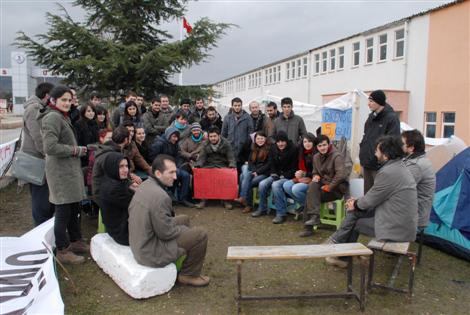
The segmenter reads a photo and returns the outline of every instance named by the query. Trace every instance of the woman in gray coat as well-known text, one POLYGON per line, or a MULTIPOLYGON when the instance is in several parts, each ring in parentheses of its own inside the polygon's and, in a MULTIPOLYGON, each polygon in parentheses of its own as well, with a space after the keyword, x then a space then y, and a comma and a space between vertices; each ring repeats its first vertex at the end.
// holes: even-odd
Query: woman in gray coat
POLYGON ((72 92, 66 86, 57 86, 51 90, 48 105, 44 110, 39 113, 38 118, 42 120, 41 132, 43 140, 44 152, 46 156, 46 176, 50 192, 49 199, 51 203, 55 205, 55 214, 54 231, 57 250, 56 256, 61 262, 77 264, 85 261, 84 257, 75 255, 75 253, 85 253, 90 248, 82 240, 79 216, 80 212, 79 203, 85 197, 84 182, 81 168, 80 157, 85 156, 88 148, 82 146, 78 146, 74 130, 68 115, 71 106, 72 92))

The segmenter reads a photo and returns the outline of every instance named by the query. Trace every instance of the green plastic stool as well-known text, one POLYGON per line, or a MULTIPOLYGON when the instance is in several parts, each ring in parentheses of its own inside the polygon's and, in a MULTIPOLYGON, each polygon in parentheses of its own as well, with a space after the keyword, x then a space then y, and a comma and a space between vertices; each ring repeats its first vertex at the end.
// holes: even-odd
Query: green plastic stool
POLYGON ((182 266, 183 263, 187 256, 185 255, 180 256, 175 262, 175 265, 178 272, 181 270, 182 266))
POLYGON ((252 190, 252 197, 253 205, 255 205, 259 204, 260 201, 259 196, 258 187, 254 187, 252 190))
POLYGON ((341 199, 329 202, 321 203, 320 208, 320 220, 322 224, 331 225, 336 226, 337 231, 338 230, 342 222, 345 217, 345 210, 344 199, 341 199))
POLYGON ((99 209, 98 220, 98 228, 97 233, 106 233, 106 228, 104 224, 103 223, 101 213, 101 209, 99 209))

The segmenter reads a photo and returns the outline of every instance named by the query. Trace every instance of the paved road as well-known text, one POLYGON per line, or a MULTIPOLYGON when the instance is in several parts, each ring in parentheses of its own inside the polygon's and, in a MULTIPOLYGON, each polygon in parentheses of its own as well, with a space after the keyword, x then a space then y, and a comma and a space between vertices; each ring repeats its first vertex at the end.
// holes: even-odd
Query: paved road
POLYGON ((18 129, 0 129, 0 144, 2 144, 8 142, 17 138, 20 136, 21 128, 16 128, 18 129))

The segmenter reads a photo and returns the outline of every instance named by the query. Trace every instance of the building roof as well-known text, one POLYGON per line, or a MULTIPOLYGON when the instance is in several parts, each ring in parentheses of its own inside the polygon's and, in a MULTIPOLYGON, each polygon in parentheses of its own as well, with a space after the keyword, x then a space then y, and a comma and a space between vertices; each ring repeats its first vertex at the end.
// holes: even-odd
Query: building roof
POLYGON ((287 57, 261 66, 244 72, 230 77, 212 84, 215 85, 250 73, 255 72, 286 61, 300 57, 309 53, 313 51, 321 49, 358 36, 362 36, 378 32, 382 30, 390 28, 401 24, 414 18, 422 16, 448 7, 467 0, 455 0, 455 1, 442 5, 408 16, 395 21, 360 32, 322 45, 316 47, 287 57))

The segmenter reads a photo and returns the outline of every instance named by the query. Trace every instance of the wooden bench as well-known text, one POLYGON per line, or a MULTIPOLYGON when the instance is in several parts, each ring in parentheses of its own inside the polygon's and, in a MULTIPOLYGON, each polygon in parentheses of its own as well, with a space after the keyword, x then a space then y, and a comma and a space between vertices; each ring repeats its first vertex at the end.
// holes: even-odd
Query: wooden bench
POLYGON ((241 308, 240 302, 243 300, 252 300, 304 298, 356 298, 359 303, 361 311, 365 309, 366 277, 367 256, 372 255, 372 251, 362 244, 358 243, 348 243, 346 244, 299 245, 279 246, 233 246, 228 248, 227 256, 227 260, 235 260, 237 263, 237 310, 239 315, 241 308), (242 264, 245 260, 285 260, 327 258, 325 257, 348 257, 347 283, 346 292, 320 293, 316 293, 308 295, 292 295, 270 296, 254 296, 242 295, 241 287, 242 285, 242 274, 241 270, 242 264), (352 273, 353 269, 352 258, 356 256, 360 258, 360 284, 359 293, 353 290, 352 283, 352 273))
POLYGON ((368 291, 375 287, 381 288, 403 293, 408 293, 410 297, 412 296, 414 277, 414 272, 416 265, 416 254, 409 251, 410 243, 408 242, 386 242, 373 239, 368 243, 368 247, 373 250, 374 254, 370 256, 369 268, 368 283, 367 285, 368 291), (373 283, 375 252, 380 251, 398 255, 398 260, 387 284, 382 284, 374 282, 373 283), (408 258, 410 270, 409 268, 408 288, 406 289, 394 287, 395 280, 399 273, 404 257, 408 258))

